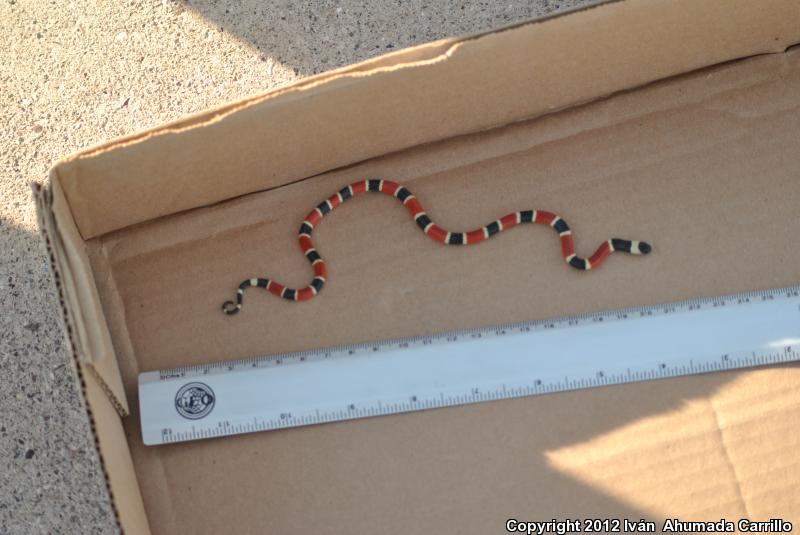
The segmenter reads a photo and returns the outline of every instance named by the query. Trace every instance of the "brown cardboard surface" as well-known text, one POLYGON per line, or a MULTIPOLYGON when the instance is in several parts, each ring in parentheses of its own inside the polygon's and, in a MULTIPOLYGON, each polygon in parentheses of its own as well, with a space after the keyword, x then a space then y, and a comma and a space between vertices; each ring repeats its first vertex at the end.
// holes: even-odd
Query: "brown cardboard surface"
POLYGON ((123 421, 151 528, 155 533, 194 532, 288 533, 299 528, 324 533, 364 533, 380 528, 418 532, 503 533, 506 518, 537 520, 568 516, 702 519, 779 517, 800 523, 800 496, 798 367, 794 365, 637 384, 160 447, 142 446, 136 414, 136 375, 139 371, 268 353, 652 303, 797 283, 800 183, 800 49, 706 69, 535 120, 411 148, 260 193, 131 227, 90 241, 90 257, 133 413, 123 421), (564 267, 552 229, 522 227, 475 247, 445 248, 420 234, 396 201, 382 196, 361 196, 327 217, 314 233, 317 248, 329 263, 330 281, 319 298, 299 305, 250 291, 242 314, 225 318, 218 309, 244 277, 270 276, 294 286, 306 283, 311 273, 295 242, 297 226, 308 209, 346 183, 367 177, 383 177, 406 183, 441 225, 457 230, 475 227, 512 210, 538 208, 559 212, 573 228, 578 250, 584 253, 612 235, 653 242, 654 254, 639 259, 617 255, 596 272, 582 273, 564 267))
POLYGON ((387 153, 536 116, 679 73, 752 54, 779 51, 800 40, 800 4, 795 0, 637 0, 614 2, 510 30, 437 43, 377 61, 337 71, 259 97, 73 156, 59 165, 59 175, 82 237, 88 239, 139 222, 274 187, 387 153), (342 150, 342 140, 347 139, 347 150, 342 150))

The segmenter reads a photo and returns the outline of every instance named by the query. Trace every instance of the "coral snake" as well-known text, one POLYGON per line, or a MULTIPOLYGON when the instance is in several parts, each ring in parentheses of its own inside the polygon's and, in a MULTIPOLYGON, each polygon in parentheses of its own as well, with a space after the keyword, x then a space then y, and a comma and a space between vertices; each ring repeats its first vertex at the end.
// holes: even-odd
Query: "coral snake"
POLYGON ((389 180, 369 179, 356 182, 342 189, 315 207, 306 217, 299 229, 299 244, 304 254, 313 267, 314 277, 308 286, 298 289, 288 288, 269 278, 255 278, 244 280, 237 290, 236 302, 226 301, 221 307, 226 314, 237 314, 241 309, 245 290, 250 287, 259 287, 290 301, 305 301, 317 295, 327 281, 327 269, 324 261, 314 247, 311 238, 314 228, 325 215, 352 197, 365 192, 380 192, 397 198, 406 208, 423 233, 438 242, 448 245, 473 245, 522 223, 536 223, 550 226, 559 233, 563 257, 570 266, 580 270, 589 270, 599 267, 612 252, 626 252, 632 254, 648 254, 652 247, 644 242, 614 238, 603 242, 590 258, 581 258, 575 254, 571 230, 563 219, 549 211, 531 210, 513 212, 480 228, 467 232, 450 232, 433 223, 418 200, 406 187, 389 180))

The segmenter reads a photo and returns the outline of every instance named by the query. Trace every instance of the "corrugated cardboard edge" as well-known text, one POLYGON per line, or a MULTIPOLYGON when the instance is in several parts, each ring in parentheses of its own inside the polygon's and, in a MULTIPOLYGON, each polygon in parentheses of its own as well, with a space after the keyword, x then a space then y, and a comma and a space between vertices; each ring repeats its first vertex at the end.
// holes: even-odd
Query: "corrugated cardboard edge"
POLYGON ((51 173, 49 187, 34 186, 40 227, 46 242, 57 283, 60 287, 61 307, 76 360, 88 366, 101 384, 109 399, 121 416, 128 416, 129 409, 112 343, 83 240, 79 236, 58 179, 57 173, 54 169, 51 173))
POLYGON ((123 429, 118 416, 127 414, 127 410, 114 395, 105 381, 90 363, 80 362, 77 329, 68 296, 69 291, 62 275, 63 258, 56 243, 58 232, 51 207, 52 203, 51 191, 38 182, 31 185, 35 202, 42 245, 47 255, 59 299, 60 315, 75 379, 79 389, 81 405, 86 412, 94 444, 99 460, 115 521, 120 532, 124 532, 123 525, 137 526, 136 533, 148 533, 149 529, 144 508, 123 429), (100 440, 101 431, 105 437, 114 436, 112 456, 105 456, 106 447, 100 440), (128 518, 123 522, 118 503, 119 499, 125 499, 124 516, 128 518), (117 458, 118 462, 111 463, 109 457, 117 458), (128 454, 119 456, 120 448, 128 454), (114 469, 108 470, 112 464, 114 469))

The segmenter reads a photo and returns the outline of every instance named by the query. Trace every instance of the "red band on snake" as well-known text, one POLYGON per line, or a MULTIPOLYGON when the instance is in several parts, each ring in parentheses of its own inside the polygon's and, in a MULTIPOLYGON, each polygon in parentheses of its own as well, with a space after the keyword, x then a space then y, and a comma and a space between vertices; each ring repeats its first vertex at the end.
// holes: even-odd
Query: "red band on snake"
POLYGON ((522 223, 534 223, 551 226, 559 235, 563 257, 571 267, 586 271, 598 268, 612 252, 624 252, 636 255, 647 254, 651 251, 651 246, 645 242, 614 238, 603 242, 590 258, 582 258, 575 254, 571 230, 562 218, 551 212, 539 210, 528 210, 511 213, 480 228, 467 232, 451 232, 436 225, 429 217, 418 200, 406 187, 388 180, 369 179, 354 183, 342 189, 315 207, 306 217, 299 230, 299 243, 302 251, 313 267, 314 277, 308 286, 297 289, 289 288, 269 278, 253 278, 242 281, 237 291, 236 301, 226 301, 221 307, 226 314, 236 314, 241 310, 245 290, 250 287, 259 287, 290 301, 306 301, 317 295, 326 283, 328 275, 326 264, 314 247, 311 237, 314 229, 325 215, 351 198, 365 192, 379 192, 397 198, 406 208, 423 233, 435 241, 447 245, 473 245, 522 223))

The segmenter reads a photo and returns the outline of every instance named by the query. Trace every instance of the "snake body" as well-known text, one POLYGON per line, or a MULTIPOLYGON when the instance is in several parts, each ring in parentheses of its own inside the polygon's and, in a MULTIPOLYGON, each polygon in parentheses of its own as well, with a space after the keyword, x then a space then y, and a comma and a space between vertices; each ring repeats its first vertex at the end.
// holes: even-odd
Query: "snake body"
POLYGON ((406 208, 413 219, 425 235, 436 241, 446 245, 473 245, 522 223, 533 223, 551 226, 559 234, 563 258, 573 268, 587 271, 599 267, 612 252, 625 252, 636 255, 647 254, 651 251, 651 246, 645 242, 615 238, 604 241, 589 258, 582 258, 575 254, 571 229, 562 218, 551 212, 540 210, 529 210, 513 212, 484 226, 468 232, 451 232, 436 225, 429 217, 416 197, 404 186, 390 180, 368 179, 353 183, 334 194, 314 208, 305 218, 299 229, 299 244, 303 253, 314 268, 314 277, 308 286, 297 289, 289 288, 269 278, 253 278, 245 280, 239 285, 235 301, 226 301, 222 306, 223 311, 229 315, 238 313, 241 309, 245 290, 250 287, 261 287, 279 297, 292 301, 306 301, 317 295, 326 283, 328 275, 326 264, 314 247, 311 237, 314 229, 325 215, 357 195, 367 192, 378 192, 397 198, 406 208))

